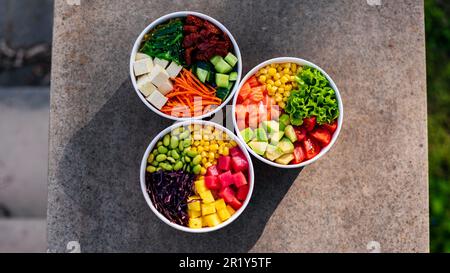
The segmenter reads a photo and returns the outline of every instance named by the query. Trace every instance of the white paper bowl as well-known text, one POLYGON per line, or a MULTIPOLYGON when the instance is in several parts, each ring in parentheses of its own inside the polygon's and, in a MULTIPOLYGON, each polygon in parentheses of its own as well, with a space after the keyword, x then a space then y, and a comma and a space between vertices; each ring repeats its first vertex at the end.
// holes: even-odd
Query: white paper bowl
POLYGON ((141 162, 140 173, 140 185, 145 199, 148 205, 158 218, 168 225, 178 230, 193 233, 204 233, 218 230, 228 225, 238 218, 245 209, 250 201, 254 186, 254 171, 251 157, 247 151, 243 142, 229 130, 222 126, 212 122, 197 120, 193 120, 189 121, 184 121, 173 125, 160 132, 152 141, 147 148, 141 162), (235 140, 247 159, 249 166, 248 175, 249 191, 246 199, 243 203, 242 207, 238 210, 226 221, 214 227, 206 227, 199 229, 194 229, 184 226, 176 224, 171 222, 154 207, 146 188, 146 183, 145 179, 147 163, 147 158, 156 145, 158 141, 162 139, 166 134, 171 132, 173 129, 184 126, 190 125, 191 124, 199 124, 209 126, 213 126, 227 133, 231 139, 235 140))
POLYGON ((197 119, 203 119, 212 116, 223 108, 231 99, 238 89, 238 84, 242 75, 242 59, 240 50, 233 36, 227 28, 218 21, 207 15, 201 13, 189 11, 179 11, 181 12, 176 12, 165 15, 155 20, 142 31, 136 40, 132 49, 130 59, 130 65, 129 70, 132 83, 136 93, 144 104, 155 113, 162 117, 178 121, 197 119), (225 101, 223 101, 221 105, 214 110, 200 116, 192 117, 177 117, 166 114, 162 112, 147 101, 137 87, 136 78, 134 74, 133 64, 143 38, 145 34, 158 25, 172 19, 181 17, 185 17, 188 15, 193 15, 210 22, 219 28, 225 33, 227 34, 233 45, 234 53, 238 60, 237 65, 237 70, 238 76, 236 83, 225 101))
POLYGON ((340 131, 342 127, 344 112, 343 111, 343 105, 339 90, 334 82, 330 76, 322 69, 318 66, 308 61, 299 58, 289 57, 281 57, 268 60, 258 65, 248 72, 245 76, 241 81, 232 103, 232 115, 234 128, 238 137, 245 145, 245 146, 250 153, 258 159, 267 164, 275 167, 288 169, 304 167, 318 160, 329 151, 336 141, 339 135, 340 131), (236 104, 238 96, 238 92, 249 78, 255 74, 258 70, 267 65, 274 63, 289 63, 295 63, 300 65, 312 67, 318 70, 326 76, 329 81, 331 86, 335 91, 338 102, 339 111, 338 124, 337 128, 332 137, 330 144, 321 150, 321 152, 313 158, 309 160, 293 165, 283 165, 267 159, 253 151, 245 142, 239 132, 235 113, 236 109, 236 104))

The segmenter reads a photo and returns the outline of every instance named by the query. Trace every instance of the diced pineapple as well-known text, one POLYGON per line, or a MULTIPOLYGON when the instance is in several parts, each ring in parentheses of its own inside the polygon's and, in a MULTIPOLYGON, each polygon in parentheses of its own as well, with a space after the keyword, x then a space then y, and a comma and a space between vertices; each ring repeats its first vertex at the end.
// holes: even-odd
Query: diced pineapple
POLYGON ((188 226, 191 228, 197 229, 202 228, 202 218, 198 217, 200 218, 190 218, 189 221, 188 226))
POLYGON ((202 198, 202 202, 205 203, 210 204, 208 203, 213 203, 215 200, 210 190, 206 190, 208 191, 204 191, 199 193, 201 198, 202 198))
POLYGON ((236 212, 235 211, 230 205, 227 205, 226 209, 227 207, 227 209, 230 213, 230 215, 232 215, 236 212))
POLYGON ((226 202, 225 204, 224 199, 219 199, 215 201, 215 204, 216 210, 220 210, 226 208, 226 202))
POLYGON ((230 218, 231 216, 231 215, 227 208, 225 208, 227 207, 223 208, 217 211, 217 213, 219 217, 222 220, 220 221, 224 221, 230 218))
POLYGON ((202 209, 202 215, 205 216, 203 215, 208 215, 216 212, 216 207, 215 209, 214 203, 206 204, 202 203, 201 207, 202 209))
POLYGON ((195 188, 196 192, 200 194, 201 193, 207 191, 208 191, 208 189, 205 184, 205 181, 203 180, 197 180, 199 181, 195 181, 195 188))
POLYGON ((188 198, 188 210, 197 211, 201 211, 201 201, 199 196, 192 196, 188 198), (192 201, 192 200, 196 200, 197 201, 192 201))
POLYGON ((188 214, 189 218, 196 218, 201 216, 201 211, 188 210, 188 214))
POLYGON ((205 216, 203 216, 202 219, 202 227, 207 227, 208 225, 206 221, 205 216))
POLYGON ((207 224, 209 227, 213 227, 219 225, 221 222, 219 216, 215 213, 213 214, 212 214, 205 216, 205 221, 206 219, 207 224))

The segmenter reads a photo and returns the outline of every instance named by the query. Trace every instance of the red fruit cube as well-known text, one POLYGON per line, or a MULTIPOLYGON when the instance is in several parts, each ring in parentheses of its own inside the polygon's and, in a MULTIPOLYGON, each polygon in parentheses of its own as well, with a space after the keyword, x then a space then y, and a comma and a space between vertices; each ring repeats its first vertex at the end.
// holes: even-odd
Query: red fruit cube
POLYGON ((247 185, 247 181, 245 176, 242 172, 238 172, 234 174, 233 175, 234 184, 239 188, 245 185, 247 185))
POLYGON ((244 158, 245 158, 245 156, 241 150, 238 146, 234 147, 229 150, 229 152, 231 156, 232 157, 236 156, 240 156, 244 158))
POLYGON ((313 116, 309 118, 305 118, 303 121, 303 127, 308 131, 312 131, 314 128, 316 124, 316 118, 317 117, 313 116))
POLYGON ((241 187, 238 190, 237 195, 236 193, 236 198, 241 201, 244 201, 246 198, 248 194, 249 190, 249 185, 245 185, 241 187))
POLYGON ((219 180, 221 185, 221 189, 223 189, 234 183, 233 175, 232 174, 230 170, 219 175, 219 180))
POLYGON ((205 176, 205 184, 208 189, 213 190, 219 190, 221 188, 221 184, 217 176, 205 176))
POLYGON ((247 170, 249 166, 248 162, 246 158, 242 156, 233 156, 231 159, 231 165, 234 172, 246 171, 247 170))
POLYGON ((328 145, 331 141, 331 135, 329 131, 327 129, 318 127, 320 128, 318 128, 314 129, 310 134, 314 139, 318 141, 321 146, 324 147, 328 145))
POLYGON ((336 131, 337 127, 338 123, 337 125, 337 121, 336 119, 333 123, 329 124, 323 124, 322 126, 330 132, 330 134, 332 134, 336 131))
POLYGON ((222 189, 223 190, 219 192, 219 196, 224 199, 224 201, 227 203, 232 203, 235 198, 236 200, 235 193, 230 187, 226 187, 222 189))
POLYGON ((233 197, 233 199, 229 202, 228 203, 233 209, 237 210, 241 208, 242 207, 242 203, 235 197, 233 197))
POLYGON ((230 165, 231 157, 229 156, 220 156, 218 160, 218 169, 222 171, 226 171, 230 170, 230 165))
POLYGON ((308 160, 313 158, 318 154, 319 154, 321 149, 319 144, 317 144, 315 140, 313 138, 307 137, 303 142, 303 146, 305 153, 306 159, 308 160))
POLYGON ((214 165, 207 168, 207 170, 206 175, 209 176, 218 176, 219 174, 219 172, 217 168, 217 165, 214 165))

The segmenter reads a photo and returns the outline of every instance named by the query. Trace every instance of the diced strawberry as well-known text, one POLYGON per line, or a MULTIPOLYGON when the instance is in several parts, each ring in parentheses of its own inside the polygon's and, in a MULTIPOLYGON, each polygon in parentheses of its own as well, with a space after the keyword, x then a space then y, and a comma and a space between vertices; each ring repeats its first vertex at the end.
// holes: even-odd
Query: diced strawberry
POLYGON ((261 85, 258 81, 256 77, 257 76, 253 76, 249 78, 246 83, 248 83, 252 88, 261 85))
POLYGON ((230 170, 230 165, 231 157, 229 156, 220 156, 218 160, 218 169, 222 171, 226 171, 230 170))
POLYGON ((218 170, 217 165, 213 165, 207 168, 207 170, 206 175, 209 176, 217 176, 219 175, 219 171, 218 170))
POLYGON ((232 171, 227 171, 219 175, 219 180, 221 185, 221 189, 223 189, 233 184, 234 182, 233 176, 231 172, 232 171))
POLYGON ((239 92, 238 96, 238 100, 239 99, 242 101, 246 100, 246 99, 251 93, 252 92, 250 84, 247 81, 242 87, 239 92))
POLYGON ((294 150, 294 161, 293 159, 292 164, 299 164, 304 161, 306 157, 303 147, 299 144, 297 144, 294 150))
POLYGON ((242 203, 235 197, 233 197, 233 198, 230 202, 226 202, 232 207, 233 207, 233 209, 237 210, 241 208, 242 207, 242 203))
POLYGON ((294 129, 297 139, 297 141, 302 141, 306 136, 307 131, 306 130, 303 126, 295 126, 294 129))
POLYGON ((338 123, 337 125, 337 121, 336 119, 333 123, 329 124, 323 124, 322 126, 330 132, 330 134, 332 134, 336 131, 337 127, 338 123))
POLYGON ((221 185, 217 176, 205 176, 205 184, 208 189, 213 190, 219 190, 221 187, 221 185))
POLYGON ((235 193, 232 188, 228 187, 225 187, 227 188, 223 188, 219 193, 219 196, 224 199, 224 201, 227 203, 232 203, 235 198, 236 200, 235 193))
POLYGON ((245 176, 242 172, 238 172, 234 174, 233 173, 233 177, 234 183, 238 188, 248 184, 245 176))
POLYGON ((241 187, 238 190, 237 195, 236 193, 236 198, 241 201, 244 201, 246 198, 248 194, 249 190, 249 185, 245 185, 241 187))
POLYGON ((234 172, 246 171, 247 170, 249 166, 248 162, 246 158, 241 156, 233 156, 231 159, 231 165, 234 172))
POLYGON ((323 147, 327 146, 331 141, 331 135, 329 131, 327 129, 318 127, 320 128, 317 128, 315 129, 309 134, 323 147))
POLYGON ((239 147, 237 146, 235 147, 234 147, 230 149, 229 148, 229 152, 232 157, 236 156, 240 156, 244 158, 245 158, 244 154, 243 153, 239 147))
POLYGON ((306 117, 303 121, 303 127, 308 131, 312 131, 314 128, 316 124, 316 118, 314 115, 313 117, 307 118, 306 117))
POLYGON ((320 152, 321 148, 320 148, 319 144, 316 143, 315 140, 309 137, 307 137, 303 142, 303 146, 307 160, 314 158, 320 152))

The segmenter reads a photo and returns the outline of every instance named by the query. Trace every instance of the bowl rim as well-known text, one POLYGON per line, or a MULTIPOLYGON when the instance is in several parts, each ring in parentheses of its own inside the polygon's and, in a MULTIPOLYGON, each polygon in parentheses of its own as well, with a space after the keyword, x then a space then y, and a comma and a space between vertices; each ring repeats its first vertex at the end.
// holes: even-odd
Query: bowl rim
POLYGON ((191 233, 205 233, 215 231, 225 227, 237 219, 246 208, 250 201, 254 187, 254 170, 252 160, 250 155, 246 149, 243 142, 232 132, 224 126, 213 122, 201 120, 192 120, 186 121, 178 122, 166 128, 156 135, 148 146, 142 158, 140 169, 140 183, 141 189, 148 206, 158 218, 168 225, 178 230, 191 233), (145 174, 146 176, 147 159, 150 153, 156 145, 159 140, 166 134, 179 127, 190 125, 191 124, 199 124, 203 126, 213 126, 227 133, 238 145, 244 154, 249 164, 248 176, 249 178, 249 192, 241 208, 234 213, 229 219, 214 227, 204 227, 200 229, 194 229, 176 224, 171 222, 155 208, 147 192, 146 187, 145 174))
POLYGON ((238 138, 244 143, 247 150, 259 160, 269 165, 280 168, 289 169, 300 168, 308 165, 318 160, 330 150, 336 141, 340 133, 342 127, 344 114, 342 99, 338 88, 332 78, 319 66, 307 60, 295 57, 277 57, 264 61, 253 68, 242 78, 237 91, 233 99, 232 106, 232 117, 234 129, 238 138), (311 159, 300 163, 301 164, 286 165, 282 165, 267 159, 253 151, 243 139, 237 126, 236 115, 235 117, 236 105, 239 91, 248 79, 255 74, 260 68, 273 63, 286 63, 289 62, 312 67, 320 71, 328 80, 336 95, 338 102, 338 106, 340 113, 338 119, 338 126, 332 137, 330 144, 325 147, 318 155, 311 159))
POLYGON ((242 56, 238 45, 234 37, 228 29, 221 23, 217 20, 203 13, 191 11, 177 11, 161 16, 149 24, 139 35, 134 43, 130 56, 129 65, 129 72, 133 87, 136 93, 144 104, 155 113, 162 117, 176 121, 182 121, 196 119, 200 120, 212 116, 219 111, 226 105, 228 104, 238 89, 238 83, 240 82, 242 75, 242 56), (133 63, 134 65, 135 58, 142 40, 145 34, 158 25, 174 18, 185 17, 188 15, 193 15, 199 17, 212 23, 227 34, 233 45, 234 53, 238 60, 237 69, 238 76, 233 88, 225 101, 222 102, 218 107, 211 111, 200 116, 192 117, 176 117, 163 113, 149 102, 146 99, 142 94, 137 87, 136 77, 134 74, 133 63))

